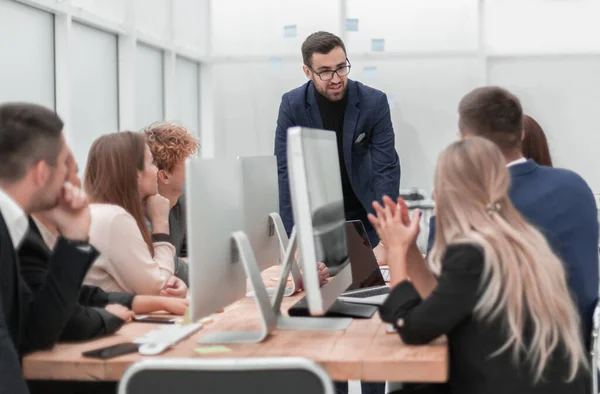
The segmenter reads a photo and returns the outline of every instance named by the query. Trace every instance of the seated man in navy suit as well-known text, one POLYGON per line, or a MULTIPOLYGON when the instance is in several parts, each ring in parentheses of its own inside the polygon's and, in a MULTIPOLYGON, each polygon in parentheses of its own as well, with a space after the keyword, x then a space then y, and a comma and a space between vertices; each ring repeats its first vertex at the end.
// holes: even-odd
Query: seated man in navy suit
POLYGON ((337 137, 345 210, 347 220, 361 220, 367 230, 371 244, 375 248, 379 243, 378 237, 367 218, 367 213, 372 211, 372 202, 387 195, 394 199, 399 195, 400 163, 395 148, 395 138, 386 95, 382 92, 348 79, 351 66, 348 60, 344 44, 340 38, 328 32, 318 32, 309 36, 302 45, 303 69, 309 81, 305 84, 283 95, 278 117, 275 141, 275 153, 278 163, 280 206, 281 217, 289 235, 293 226, 293 220, 287 164, 287 129, 294 126, 309 127, 334 131, 337 137))
MULTIPOLYGON (((462 138, 474 135, 482 136, 494 142, 501 148, 511 175, 511 186, 509 193, 511 200, 515 206, 528 221, 539 228, 556 254, 563 262, 567 275, 568 284, 580 312, 584 341, 589 344, 593 312, 598 296, 599 277, 598 264, 598 246, 599 234, 596 203, 593 194, 586 182, 575 172, 563 169, 539 166, 532 160, 527 160, 523 157, 521 146, 523 135, 523 111, 518 98, 500 87, 485 87, 476 89, 465 96, 459 104, 459 131, 462 138)), ((432 247, 435 236, 435 218, 431 218, 428 250, 432 247)))

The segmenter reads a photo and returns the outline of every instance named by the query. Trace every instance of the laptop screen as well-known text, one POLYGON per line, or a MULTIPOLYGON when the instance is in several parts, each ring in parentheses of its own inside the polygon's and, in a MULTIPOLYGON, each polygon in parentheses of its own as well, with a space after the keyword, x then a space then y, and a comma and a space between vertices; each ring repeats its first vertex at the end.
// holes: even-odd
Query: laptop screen
POLYGON ((382 286, 386 284, 378 265, 365 229, 361 221, 346 221, 346 229, 348 244, 349 257, 351 264, 353 282, 347 290, 353 290, 375 286, 382 286))

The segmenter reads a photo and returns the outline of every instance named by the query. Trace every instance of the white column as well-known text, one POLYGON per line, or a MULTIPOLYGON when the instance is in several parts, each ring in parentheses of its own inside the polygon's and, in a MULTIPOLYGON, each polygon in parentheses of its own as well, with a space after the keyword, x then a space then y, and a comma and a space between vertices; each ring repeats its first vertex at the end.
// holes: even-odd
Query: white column
POLYGON ((76 131, 71 129, 71 88, 70 84, 71 64, 71 45, 72 19, 69 14, 56 13, 55 18, 55 101, 56 111, 65 123, 63 133, 68 144, 72 144, 73 140, 73 136, 76 131))
POLYGON ((214 116, 214 105, 215 97, 213 79, 212 46, 212 25, 213 21, 212 10, 212 0, 208 0, 204 2, 205 6, 204 12, 206 12, 208 16, 205 28, 206 46, 206 58, 209 61, 201 63, 200 72, 200 132, 201 154, 202 158, 214 158, 216 155, 216 136, 214 116))
POLYGON ((137 38, 135 18, 135 0, 127 0, 126 16, 124 25, 126 29, 125 33, 118 36, 118 72, 119 88, 118 92, 119 96, 119 130, 135 130, 136 124, 135 114, 136 110, 135 104, 136 86, 136 79, 135 70, 136 62, 137 38))

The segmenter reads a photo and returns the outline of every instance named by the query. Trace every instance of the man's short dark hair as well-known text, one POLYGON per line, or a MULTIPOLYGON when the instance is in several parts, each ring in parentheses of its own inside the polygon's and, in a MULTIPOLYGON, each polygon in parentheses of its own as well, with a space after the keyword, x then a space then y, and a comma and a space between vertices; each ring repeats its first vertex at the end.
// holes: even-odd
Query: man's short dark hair
POLYGON ((505 154, 520 149, 522 141, 523 123, 523 111, 519 99, 504 88, 493 86, 476 88, 465 96, 459 104, 459 127, 461 131, 467 131, 476 135, 484 137, 494 142, 505 154))
POLYGON ((339 46, 346 52, 345 46, 342 40, 337 36, 331 33, 320 31, 308 36, 302 45, 301 51, 302 51, 304 65, 311 66, 312 61, 312 57, 314 53, 326 54, 330 52, 335 48, 339 46))
POLYGON ((24 176, 31 165, 42 160, 52 166, 56 165, 58 155, 62 147, 61 140, 62 129, 64 124, 60 118, 55 112, 40 105, 25 103, 5 103, 0 106, 0 181, 7 182, 14 182, 20 180, 24 176))

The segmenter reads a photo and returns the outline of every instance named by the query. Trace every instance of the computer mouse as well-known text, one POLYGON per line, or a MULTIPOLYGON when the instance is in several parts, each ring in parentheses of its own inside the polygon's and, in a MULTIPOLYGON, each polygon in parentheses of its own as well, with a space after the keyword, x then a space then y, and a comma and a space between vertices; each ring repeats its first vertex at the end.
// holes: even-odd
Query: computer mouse
POLYGON ((151 356, 152 355, 157 355, 163 352, 168 349, 171 345, 164 343, 147 343, 141 345, 138 350, 140 354, 145 355, 151 356))

